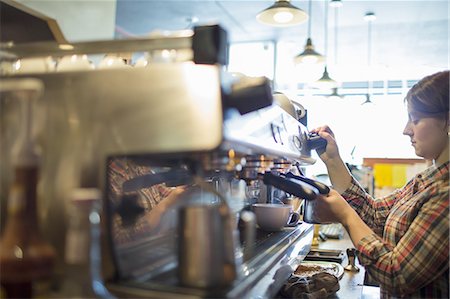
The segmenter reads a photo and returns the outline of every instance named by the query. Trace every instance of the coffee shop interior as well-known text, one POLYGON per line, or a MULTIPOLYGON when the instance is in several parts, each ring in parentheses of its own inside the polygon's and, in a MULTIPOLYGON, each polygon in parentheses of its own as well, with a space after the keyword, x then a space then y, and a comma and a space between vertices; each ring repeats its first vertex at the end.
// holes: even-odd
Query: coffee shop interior
MULTIPOLYGON (((426 161, 416 156, 409 137, 401 134, 408 119, 404 99, 409 89, 423 77, 449 68, 449 27, 450 9, 448 0, 417 1, 337 0, 186 0, 182 1, 74 0, 0 0, 1 132, 1 229, 5 253, 14 238, 8 233, 11 211, 20 206, 17 193, 12 201, 15 161, 32 161, 23 158, 34 145, 40 147, 42 181, 38 179, 34 190, 38 204, 35 212, 40 232, 50 249, 41 244, 42 258, 35 271, 26 277, 8 263, 8 256, 2 253, 2 298, 75 296, 76 292, 90 290, 84 297, 201 298, 324 298, 379 298, 379 288, 368 279, 355 256, 354 247, 341 225, 307 221, 307 204, 293 199, 315 197, 308 190, 294 191, 286 182, 290 175, 314 180, 313 185, 319 193, 330 185, 325 165, 318 157, 309 130, 328 124, 335 134, 343 160, 368 193, 376 197, 391 193, 428 166, 426 161), (301 291, 289 288, 293 272, 309 263, 336 277, 339 282, 322 293, 307 294, 314 297, 300 297, 301 291), (260 214, 269 213, 257 205, 268 202, 289 206, 289 222, 283 230, 259 222, 260 214), (203 42, 221 46, 212 61, 198 63, 203 42), (283 143, 283 136, 292 136, 298 129, 301 133, 293 138, 304 145, 295 153, 283 143), (65 50, 86 60, 86 69, 65 60, 65 50), (35 97, 35 107, 15 104, 11 98, 35 97), (184 57, 181 47, 194 47, 186 56, 196 64, 178 64, 184 57), (89 243, 89 267, 83 266, 81 250, 89 243), (129 153, 137 166, 132 176, 125 161, 129 153), (143 204, 133 195, 138 188, 149 189, 137 192, 148 201, 143 204), (183 234, 187 228, 202 232, 192 238, 183 234), (277 103, 281 108, 281 123, 272 111, 277 103), (197 197, 208 203, 208 210, 198 208, 197 197), (236 237, 233 226, 236 217, 240 234, 236 237), (175 199, 177 195, 190 205, 183 206, 175 199), (229 82, 242 82, 231 86, 231 93, 226 92, 229 82), (264 234, 259 230, 265 225, 271 228, 264 234), (37 59, 45 60, 45 67, 36 63, 37 59), (228 73, 217 81, 216 73, 228 73), (239 104, 248 97, 252 104, 239 104), (60 46, 56 51, 50 44, 55 42, 60 46), (82 266, 67 270, 78 262, 82 266), (245 208, 249 201, 254 209, 245 208), (259 125, 266 119, 269 125, 259 125)), ((16 245, 14 256, 24 255, 16 245)), ((23 231, 18 238, 27 238, 23 231)))
MULTIPOLYGON (((293 1, 292 4, 309 14, 309 19, 298 24, 284 26, 265 24, 258 21, 256 15, 271 5, 271 1, 187 1, 66 1, 59 3, 52 1, 35 1, 19 0, 22 4, 55 19, 67 40, 73 42, 95 40, 137 38, 168 31, 188 29, 198 24, 219 23, 227 30, 229 37, 229 58, 227 69, 231 72, 243 73, 248 76, 264 76, 271 80, 273 90, 285 93, 292 100, 304 106, 308 113, 308 128, 313 128, 326 124, 333 128, 340 143, 341 153, 347 162, 356 166, 368 165, 389 177, 375 182, 379 188, 399 187, 418 169, 414 166, 416 157, 407 137, 401 135, 407 119, 403 100, 407 91, 413 84, 426 75, 448 68, 448 30, 449 10, 448 1, 443 0, 433 1, 293 1), (299 63, 298 57, 304 50, 309 37, 314 49, 321 57, 317 63, 299 63), (325 65, 332 83, 315 84, 324 74, 325 65), (364 164, 364 158, 381 158, 381 160, 368 160, 364 164), (389 159, 405 159, 406 165, 396 160, 389 159)), ((320 175, 325 172, 323 165, 317 163, 307 171, 320 175)))

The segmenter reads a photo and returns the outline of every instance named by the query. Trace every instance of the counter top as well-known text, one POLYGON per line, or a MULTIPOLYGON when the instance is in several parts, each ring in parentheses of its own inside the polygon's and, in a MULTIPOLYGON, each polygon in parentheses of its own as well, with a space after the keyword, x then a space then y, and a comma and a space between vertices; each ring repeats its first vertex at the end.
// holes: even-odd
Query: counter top
MULTIPOLYGON (((353 272, 345 271, 343 276, 340 281, 340 289, 332 298, 346 299, 350 298, 355 299, 361 298, 362 299, 372 299, 379 298, 380 296, 378 287, 372 287, 363 285, 365 272, 364 267, 359 264, 359 261, 356 257, 356 264, 360 270, 359 272, 353 272)), ((319 241, 318 249, 334 249, 343 250, 345 256, 341 266, 345 267, 348 263, 346 252, 346 248, 353 248, 354 246, 347 232, 345 232, 343 238, 339 239, 328 239, 325 241, 319 241)))

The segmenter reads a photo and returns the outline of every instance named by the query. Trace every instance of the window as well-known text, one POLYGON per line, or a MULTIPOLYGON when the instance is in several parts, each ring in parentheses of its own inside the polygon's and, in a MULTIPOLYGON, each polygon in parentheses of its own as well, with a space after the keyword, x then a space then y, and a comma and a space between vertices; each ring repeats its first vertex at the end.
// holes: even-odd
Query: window
POLYGON ((342 158, 346 161, 361 165, 363 157, 415 158, 416 157, 408 136, 401 135, 408 119, 405 106, 402 95, 378 95, 370 97, 374 104, 370 104, 360 105, 365 100, 365 96, 357 95, 353 95, 337 100, 331 100, 325 97, 315 96, 298 98, 297 100, 308 109, 308 127, 313 128, 327 124, 331 127, 336 136, 342 158))
POLYGON ((358 66, 349 66, 339 71, 342 78, 347 78, 339 93, 347 94, 344 99, 336 100, 329 99, 324 96, 324 91, 305 89, 305 83, 319 79, 323 71, 323 66, 299 67, 295 65, 293 59, 299 47, 293 43, 279 43, 275 46, 274 42, 234 43, 230 48, 230 61, 228 70, 232 72, 240 72, 249 76, 265 76, 274 80, 275 91, 283 92, 293 100, 303 105, 308 111, 308 128, 312 128, 327 124, 332 128, 336 135, 343 161, 358 165, 362 163, 362 159, 368 157, 391 158, 416 158, 415 154, 408 137, 402 134, 407 118, 406 108, 404 102, 405 93, 417 79, 439 70, 427 69, 408 70, 410 78, 386 78, 396 71, 381 67, 376 77, 384 78, 375 82, 371 99, 374 104, 361 105, 365 100, 365 93, 367 93, 367 81, 364 67, 358 66), (277 62, 274 62, 275 48, 277 62))
POLYGON ((251 43, 238 43, 230 45, 230 50, 228 70, 230 72, 240 72, 247 76, 264 76, 271 80, 274 79, 274 42, 253 42, 251 43))

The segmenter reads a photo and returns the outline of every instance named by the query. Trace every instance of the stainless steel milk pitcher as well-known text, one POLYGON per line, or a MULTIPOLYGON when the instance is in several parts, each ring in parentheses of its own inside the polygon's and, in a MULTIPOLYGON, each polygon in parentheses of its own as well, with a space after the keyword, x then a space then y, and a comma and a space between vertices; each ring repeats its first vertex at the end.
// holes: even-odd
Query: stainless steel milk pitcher
POLYGON ((194 201, 180 208, 179 213, 179 227, 178 256, 179 268, 178 272, 180 284, 185 286, 205 288, 210 288, 230 285, 235 279, 237 274, 235 252, 236 248, 235 235, 235 226, 233 223, 229 208, 225 200, 219 196, 219 202, 207 199, 218 196, 210 190, 187 190, 189 198, 198 197, 202 197, 202 202, 194 201))

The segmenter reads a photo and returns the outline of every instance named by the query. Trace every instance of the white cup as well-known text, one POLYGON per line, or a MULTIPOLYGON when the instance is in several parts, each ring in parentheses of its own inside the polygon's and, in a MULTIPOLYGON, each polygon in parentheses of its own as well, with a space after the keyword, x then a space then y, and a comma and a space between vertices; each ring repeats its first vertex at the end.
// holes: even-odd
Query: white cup
POLYGON ((253 210, 256 216, 256 221, 260 229, 267 231, 278 231, 282 230, 285 226, 290 225, 296 225, 299 219, 299 214, 292 211, 292 206, 288 205, 281 204, 265 203, 252 204, 253 210))
POLYGON ((105 55, 105 56, 99 63, 97 68, 100 69, 119 68, 123 68, 128 67, 128 66, 122 58, 117 56, 111 55, 105 55))
POLYGON ((90 70, 94 68, 90 61, 88 59, 87 55, 68 55, 70 56, 65 56, 61 58, 56 67, 57 71, 75 71, 86 70, 90 70))
POLYGON ((38 57, 34 58, 26 58, 20 59, 14 62, 12 66, 12 72, 19 74, 26 74, 43 73, 47 72, 54 71, 54 65, 53 60, 49 57, 38 57))

